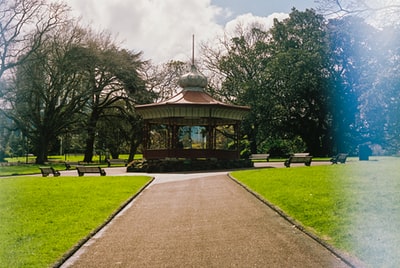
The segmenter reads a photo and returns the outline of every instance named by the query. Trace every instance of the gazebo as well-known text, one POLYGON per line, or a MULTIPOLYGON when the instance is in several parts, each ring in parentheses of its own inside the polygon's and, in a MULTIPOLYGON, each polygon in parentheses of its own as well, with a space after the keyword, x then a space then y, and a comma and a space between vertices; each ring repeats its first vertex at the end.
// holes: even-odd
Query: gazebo
POLYGON ((240 136, 240 124, 251 108, 245 106, 238 106, 224 103, 213 98, 203 90, 207 87, 207 78, 198 71, 193 63, 190 72, 181 76, 178 83, 183 90, 167 100, 157 103, 135 106, 136 111, 142 118, 144 122, 143 153, 143 158, 147 161, 166 161, 191 160, 225 161, 229 160, 238 161, 240 156, 239 140, 240 136))

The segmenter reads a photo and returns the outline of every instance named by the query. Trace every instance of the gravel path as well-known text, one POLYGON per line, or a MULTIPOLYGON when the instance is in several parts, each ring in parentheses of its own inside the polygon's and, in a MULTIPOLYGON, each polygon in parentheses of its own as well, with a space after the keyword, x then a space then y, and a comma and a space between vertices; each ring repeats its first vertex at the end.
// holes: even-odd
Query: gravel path
POLYGON ((147 188, 105 228, 89 241, 74 255, 64 263, 62 267, 224 267, 349 267, 328 250, 296 228, 228 177, 225 173, 198 174, 193 177, 174 180, 171 173, 169 179, 155 181, 147 188))

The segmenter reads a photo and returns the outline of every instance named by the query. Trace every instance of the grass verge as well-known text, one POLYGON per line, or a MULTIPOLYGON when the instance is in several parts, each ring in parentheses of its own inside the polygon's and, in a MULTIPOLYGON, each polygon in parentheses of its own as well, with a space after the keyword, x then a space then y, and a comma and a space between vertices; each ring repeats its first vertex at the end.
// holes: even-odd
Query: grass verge
POLYGON ((109 176, 103 177, 99 176, 93 177, 60 177, 54 178, 30 177, 0 178, 0 262, 2 267, 44 267, 52 265, 77 243, 103 223, 125 202, 141 189, 152 178, 143 176, 109 176))
POLYGON ((20 165, 10 166, 0 167, 0 176, 10 176, 23 175, 40 174, 41 172, 39 168, 39 167, 46 166, 51 166, 55 168, 57 170, 65 170, 65 165, 63 164, 42 165, 32 164, 18 164, 20 165))
POLYGON ((400 176, 398 170, 400 163, 400 158, 378 158, 371 161, 353 161, 343 165, 300 167, 285 169, 261 169, 233 172, 232 176, 295 219, 308 229, 329 243, 356 256, 361 260, 372 267, 395 267, 399 265, 400 247, 400 196, 400 176))
MULTIPOLYGON (((25 157, 5 158, 9 163, 13 163, 13 165, 0 166, 0 176, 30 175, 31 174, 40 174, 39 166, 51 166, 58 170, 65 170, 64 157, 62 156, 49 156, 49 163, 41 165, 33 164, 35 160, 35 157, 31 156, 29 158, 29 163, 25 163, 25 157)), ((83 160, 83 155, 69 155, 66 161, 77 163, 83 160)), ((102 162, 100 165, 98 162, 98 156, 93 158, 93 165, 95 165, 103 167, 107 167, 107 163, 102 162)), ((142 159, 142 154, 136 154, 134 159, 142 159)), ((128 159, 129 155, 120 155, 120 159, 128 159)), ((73 163, 72 168, 75 169, 75 165, 73 163)), ((118 166, 124 166, 123 164, 118 166)), ((115 167, 116 165, 112 165, 115 167)))

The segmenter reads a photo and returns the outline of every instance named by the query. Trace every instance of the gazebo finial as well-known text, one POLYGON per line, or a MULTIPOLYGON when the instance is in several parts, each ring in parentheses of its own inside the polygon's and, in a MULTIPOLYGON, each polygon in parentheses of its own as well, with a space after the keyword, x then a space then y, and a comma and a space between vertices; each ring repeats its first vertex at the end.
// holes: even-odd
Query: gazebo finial
POLYGON ((184 90, 191 91, 203 91, 207 86, 207 78, 202 74, 198 71, 195 65, 194 52, 194 33, 192 36, 192 60, 191 67, 189 72, 181 76, 178 81, 178 85, 182 87, 184 90))

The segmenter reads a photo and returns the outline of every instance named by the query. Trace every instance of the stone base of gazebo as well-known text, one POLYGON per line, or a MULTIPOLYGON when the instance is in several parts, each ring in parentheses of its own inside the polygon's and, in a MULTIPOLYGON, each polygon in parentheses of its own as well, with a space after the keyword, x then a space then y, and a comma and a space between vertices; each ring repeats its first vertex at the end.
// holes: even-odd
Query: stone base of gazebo
POLYGON ((171 159, 167 158, 165 159, 142 161, 135 161, 131 163, 127 166, 127 172, 137 172, 160 173, 172 172, 189 171, 195 171, 218 170, 232 169, 247 168, 255 166, 252 161, 248 159, 228 160, 206 159, 171 159))

